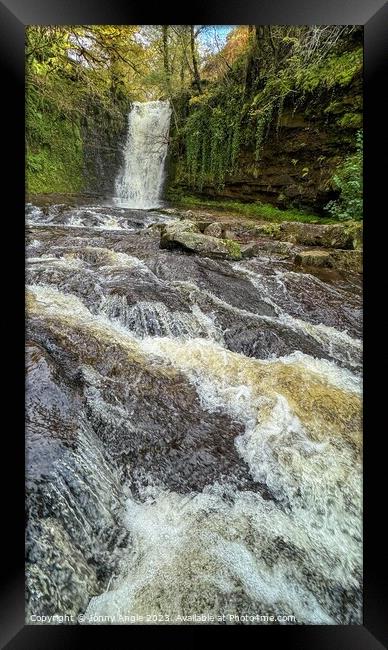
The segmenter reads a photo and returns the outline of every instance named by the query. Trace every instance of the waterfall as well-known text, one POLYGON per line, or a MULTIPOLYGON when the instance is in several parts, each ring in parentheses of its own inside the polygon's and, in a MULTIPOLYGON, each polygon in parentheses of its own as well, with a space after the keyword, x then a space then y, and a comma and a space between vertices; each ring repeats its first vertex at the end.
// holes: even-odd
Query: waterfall
POLYGON ((133 208, 146 209, 159 207, 164 177, 164 169, 168 146, 168 138, 171 110, 169 101, 151 101, 146 103, 134 102, 128 117, 128 132, 124 155, 124 165, 116 180, 115 187, 117 203, 133 208))

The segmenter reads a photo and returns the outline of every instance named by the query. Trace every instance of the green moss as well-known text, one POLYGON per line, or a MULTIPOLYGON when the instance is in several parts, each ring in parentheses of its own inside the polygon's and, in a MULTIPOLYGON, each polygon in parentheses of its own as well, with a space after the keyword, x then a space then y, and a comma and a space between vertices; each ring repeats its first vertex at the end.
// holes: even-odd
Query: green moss
MULTIPOLYGON (((218 211, 241 215, 254 219, 268 221, 275 223, 280 223, 284 221, 297 221, 307 223, 336 223, 336 219, 332 218, 323 218, 294 209, 285 210, 281 210, 271 205, 258 202, 248 203, 244 203, 237 201, 207 199, 191 195, 184 195, 178 192, 170 190, 168 197, 174 205, 178 206, 196 207, 206 209, 214 209, 218 211)), ((268 226, 272 228, 273 224, 268 226)))
POLYGON ((353 243, 353 249, 358 251, 362 250, 363 246, 363 224, 357 221, 349 221, 344 224, 344 232, 352 237, 353 243))
POLYGON ((280 233, 280 224, 276 223, 268 223, 270 224, 265 224, 257 226, 255 230, 259 234, 268 235, 266 236, 275 237, 280 233))
POLYGON ((363 133, 360 129, 356 135, 356 152, 346 158, 344 162, 338 166, 332 180, 333 186, 340 191, 340 195, 337 200, 328 202, 325 208, 332 216, 341 221, 356 220, 362 220, 363 216, 363 133))
POLYGON ((348 86, 357 73, 361 73, 363 66, 363 47, 357 49, 345 52, 339 55, 334 54, 319 62, 302 67, 297 72, 296 78, 298 87, 304 91, 311 92, 315 90, 320 86, 330 89, 336 86, 348 86))
POLYGON ((242 88, 234 87, 226 90, 221 86, 217 92, 208 92, 198 97, 193 97, 190 101, 190 112, 184 127, 184 135, 186 155, 182 165, 176 171, 177 177, 183 178, 194 188, 201 190, 205 183, 210 184, 219 189, 223 187, 226 175, 233 172, 236 168, 237 158, 240 147, 240 111, 242 99, 242 88))
POLYGON ((362 70, 363 62, 362 46, 348 51, 326 55, 306 64, 301 53, 296 51, 286 67, 273 74, 264 75, 252 95, 246 94, 242 84, 235 83, 212 85, 201 95, 192 97, 189 104, 182 131, 182 146, 185 153, 179 155, 174 170, 175 181, 202 193, 204 187, 210 187, 218 191, 222 190, 228 177, 238 177, 246 162, 245 153, 253 154, 254 166, 250 173, 254 176, 261 159, 264 143, 270 133, 281 128, 283 108, 286 102, 296 105, 303 103, 307 114, 311 104, 314 117, 318 110, 311 96, 326 96, 330 90, 331 102, 324 112, 337 116, 336 123, 340 129, 356 129, 361 127, 362 95, 338 100, 336 94, 338 89, 349 85, 362 70))
POLYGON ((32 194, 39 193, 77 193, 83 188, 83 145, 79 126, 71 122, 57 111, 54 106, 47 103, 42 106, 38 104, 37 97, 30 96, 27 108, 27 124, 26 179, 27 191, 32 194))
POLYGON ((223 242, 227 249, 232 259, 237 260, 241 260, 242 256, 240 245, 236 242, 232 240, 228 239, 222 239, 221 241, 223 242))
POLYGON ((342 127, 345 128, 359 129, 362 128, 363 122, 362 117, 363 116, 359 113, 348 112, 343 115, 337 120, 337 124, 342 127))
POLYGON ((325 108, 324 113, 329 114, 339 115, 348 112, 362 112, 363 108, 363 99, 361 94, 359 94, 349 97, 344 97, 339 100, 335 100, 329 103, 327 107, 325 108))

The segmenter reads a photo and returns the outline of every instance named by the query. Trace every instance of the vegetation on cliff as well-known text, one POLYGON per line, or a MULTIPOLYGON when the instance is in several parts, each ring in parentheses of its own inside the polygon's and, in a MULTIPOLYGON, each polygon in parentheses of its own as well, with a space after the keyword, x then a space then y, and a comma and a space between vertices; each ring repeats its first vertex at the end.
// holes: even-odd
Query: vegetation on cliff
POLYGON ((363 213, 363 136, 361 130, 357 134, 357 148, 354 154, 346 158, 343 164, 339 167, 334 176, 333 181, 335 185, 340 191, 340 197, 335 201, 329 202, 326 207, 332 216, 340 220, 344 220, 353 219, 357 220, 362 219, 363 213))
MULTIPOLYGON (((362 98, 359 90, 363 59, 360 29, 352 27, 327 26, 323 27, 274 27, 250 26, 237 28, 219 56, 229 57, 215 76, 211 64, 204 67, 204 74, 211 77, 200 94, 194 88, 183 112, 180 127, 176 132, 176 152, 171 152, 174 159, 174 189, 188 190, 222 195, 225 183, 240 179, 252 183, 272 161, 262 160, 264 145, 269 138, 280 139, 281 127, 299 126, 295 116, 302 113, 308 120, 303 131, 317 129, 318 138, 327 135, 329 154, 322 147, 321 156, 311 151, 311 164, 306 147, 300 161, 289 154, 285 172, 297 178, 295 195, 304 194, 299 185, 311 183, 318 184, 324 176, 327 191, 344 192, 341 180, 343 173, 336 167, 344 162, 344 150, 352 154, 356 150, 356 131, 362 124, 362 98), (318 161, 317 178, 313 179, 313 167, 317 165, 316 157, 318 161), (333 144, 338 146, 337 156, 332 154, 333 144)), ((352 163, 347 165, 346 177, 354 184, 359 183, 359 173, 354 164, 352 155, 352 163)), ((293 201, 285 201, 280 186, 276 203, 291 206, 293 201)), ((353 209, 340 213, 348 218, 360 218, 353 209)), ((329 206, 333 217, 339 217, 331 202, 329 206)), ((343 195, 342 206, 349 202, 343 195)), ((278 175, 284 175, 284 168, 278 175)), ((358 150, 361 140, 359 135, 358 150)))
POLYGON ((126 115, 132 101, 169 98, 173 110, 166 195, 177 202, 215 199, 226 207, 233 203, 239 212, 266 217, 266 212, 280 208, 285 220, 288 213, 302 212, 300 220, 362 219, 362 28, 353 26, 238 26, 231 28, 225 41, 220 44, 215 26, 172 25, 154 26, 100 26, 32 26, 27 29, 26 54, 27 86, 26 108, 27 144, 26 166, 27 188, 30 193, 75 192, 101 186, 99 156, 110 163, 109 174, 113 175, 118 163, 121 139, 125 137, 126 115))
POLYGON ((68 192, 79 192, 84 187, 84 152, 88 129, 99 115, 101 125, 112 131, 125 127, 123 117, 136 88, 137 73, 131 69, 131 59, 135 58, 139 67, 142 63, 143 48, 134 40, 136 26, 98 26, 76 27, 52 26, 30 26, 26 31, 26 178, 28 191, 32 193, 68 192))

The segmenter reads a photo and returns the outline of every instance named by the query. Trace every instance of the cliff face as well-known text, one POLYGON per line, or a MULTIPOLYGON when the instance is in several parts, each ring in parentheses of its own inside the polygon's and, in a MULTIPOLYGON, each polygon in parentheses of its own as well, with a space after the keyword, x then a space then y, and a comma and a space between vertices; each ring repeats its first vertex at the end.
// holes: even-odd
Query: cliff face
POLYGON ((113 120, 104 115, 94 114, 87 122, 85 121, 82 129, 83 149, 83 192, 98 195, 111 196, 114 192, 115 179, 124 161, 123 153, 127 134, 127 111, 123 112, 119 119, 113 120))
POLYGON ((224 189, 219 193, 226 198, 238 197, 242 200, 258 200, 278 205, 294 205, 298 207, 313 207, 319 211, 326 203, 336 195, 331 186, 331 179, 337 166, 350 153, 354 151, 354 130, 361 125, 361 113, 356 107, 361 107, 361 84, 356 84, 333 102, 327 97, 326 104, 319 107, 309 107, 296 113, 285 111, 282 117, 277 131, 273 128, 269 138, 264 145, 260 163, 255 163, 253 153, 248 150, 243 151, 241 157, 241 167, 238 174, 227 178, 224 189))
POLYGON ((184 171, 184 153, 172 155, 169 168, 168 189, 171 193, 184 193, 223 199, 236 199, 247 202, 260 201, 282 207, 293 207, 313 210, 320 214, 328 201, 337 197, 339 193, 333 188, 332 178, 338 165, 355 150, 356 133, 362 126, 362 76, 353 79, 350 85, 321 93, 318 97, 306 97, 296 110, 292 107, 285 105, 279 121, 274 119, 263 145, 259 161, 255 160, 254 143, 241 146, 235 172, 226 174, 223 186, 206 181, 200 190, 191 186, 184 171))
POLYGON ((114 191, 114 182, 123 161, 123 152, 127 131, 127 116, 129 108, 128 102, 123 102, 112 114, 95 104, 91 103, 86 113, 72 122, 64 118, 53 101, 44 111, 39 112, 36 107, 27 114, 27 155, 26 160, 27 194, 44 194, 55 193, 74 194, 83 193, 109 197, 114 191))

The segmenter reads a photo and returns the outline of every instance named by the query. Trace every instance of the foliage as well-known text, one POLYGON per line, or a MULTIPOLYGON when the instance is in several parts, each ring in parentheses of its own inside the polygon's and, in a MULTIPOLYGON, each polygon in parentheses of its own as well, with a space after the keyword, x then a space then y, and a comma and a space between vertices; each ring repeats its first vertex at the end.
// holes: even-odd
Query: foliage
POLYGON ((346 112, 340 117, 339 117, 337 121, 339 126, 341 126, 345 128, 358 129, 362 127, 362 115, 359 113, 350 112, 346 112))
POLYGON ((347 158, 343 164, 339 167, 333 178, 333 186, 340 191, 340 195, 338 199, 327 204, 326 208, 333 217, 339 220, 359 220, 363 218, 363 134, 361 130, 357 133, 357 143, 356 152, 347 158))
MULTIPOLYGON (((223 187, 229 175, 238 178, 247 152, 253 162, 253 175, 260 168, 264 144, 269 135, 275 136, 282 123, 284 106, 289 114, 303 106, 305 111, 315 111, 321 97, 326 98, 320 109, 328 123, 348 130, 344 135, 350 140, 349 130, 361 127, 361 105, 343 103, 338 89, 351 83, 362 69, 361 30, 353 26, 237 26, 230 33, 224 46, 219 45, 215 26, 193 25, 159 25, 133 26, 85 25, 81 26, 29 26, 26 31, 26 64, 27 184, 30 192, 79 191, 84 183, 90 158, 86 134, 106 129, 111 134, 118 133, 124 123, 123 118, 132 101, 169 98, 173 110, 169 152, 171 165, 175 167, 175 182, 200 192, 207 186, 216 191, 223 187), (213 45, 207 50, 198 42, 201 33, 213 38, 213 45)), ((333 181, 341 192, 340 201, 328 207, 333 218, 344 218, 345 211, 355 212, 359 196, 351 198, 351 170, 356 168, 355 156, 349 160, 333 181)), ((235 210, 253 217, 277 221, 291 219, 313 221, 316 217, 293 211, 276 211, 272 206, 232 204, 235 210)), ((308 168, 304 166, 302 178, 308 174, 308 168)))
POLYGON ((361 47, 339 54, 333 54, 308 65, 298 67, 296 74, 296 83, 297 87, 305 91, 312 92, 319 87, 329 89, 335 86, 345 86, 349 84, 356 74, 361 73, 363 64, 363 51, 361 47))
MULTIPOLYGON (((239 47, 234 43, 231 54, 227 44, 224 49, 223 66, 217 66, 212 58, 206 69, 211 81, 202 95, 193 94, 189 102, 189 115, 184 117, 179 137, 183 140, 186 153, 185 162, 179 166, 178 177, 194 189, 201 190, 209 184, 216 189, 222 188, 228 175, 237 173, 241 162, 240 157, 243 150, 253 150, 256 165, 260 163, 264 143, 271 129, 276 131, 279 127, 285 102, 293 111, 306 100, 306 95, 313 93, 316 102, 320 93, 349 84, 362 69, 362 48, 354 45, 352 36, 356 28, 346 26, 278 27, 262 27, 253 29, 239 27, 232 33, 239 42, 239 47), (218 79, 215 73, 220 70, 218 79)), ((360 114, 347 112, 336 120, 338 125, 347 128, 356 128, 360 126, 360 114)))
POLYGON ((83 185, 83 139, 81 133, 88 120, 95 119, 96 112, 104 116, 105 122, 111 126, 122 119, 123 112, 135 87, 136 69, 144 63, 143 48, 133 40, 136 27, 94 26, 73 27, 51 26, 29 26, 26 31, 26 179, 28 192, 76 192, 81 190, 83 185))
POLYGON ((238 89, 228 93, 222 89, 220 93, 202 95, 200 100, 190 103, 194 108, 190 113, 184 128, 186 151, 186 166, 190 184, 201 189, 205 183, 212 183, 216 187, 222 187, 226 174, 231 172, 235 169, 240 143, 240 114, 236 108, 241 100, 241 93, 238 89))
POLYGON ((233 260, 240 260, 242 257, 241 248, 239 243, 233 240, 227 239, 221 239, 222 242, 226 247, 230 256, 233 260))
POLYGON ((170 191, 169 198, 176 206, 191 206, 206 209, 212 209, 230 214, 235 214, 242 215, 248 218, 278 223, 285 221, 297 221, 305 223, 333 223, 337 220, 329 217, 323 218, 295 209, 281 210, 269 204, 265 204, 258 202, 248 203, 244 203, 237 201, 210 199, 201 198, 196 196, 182 194, 170 191))

